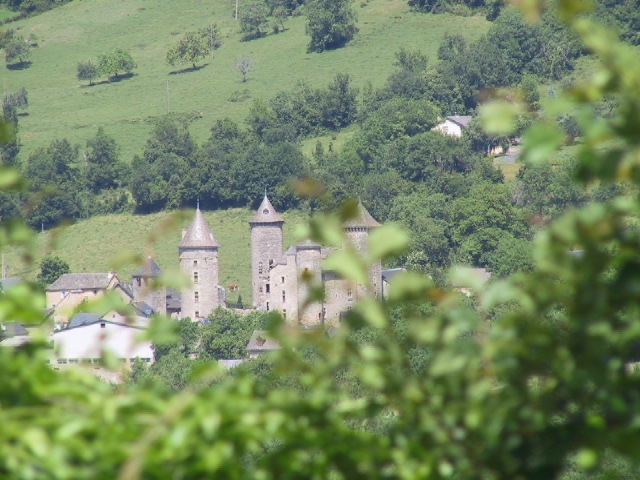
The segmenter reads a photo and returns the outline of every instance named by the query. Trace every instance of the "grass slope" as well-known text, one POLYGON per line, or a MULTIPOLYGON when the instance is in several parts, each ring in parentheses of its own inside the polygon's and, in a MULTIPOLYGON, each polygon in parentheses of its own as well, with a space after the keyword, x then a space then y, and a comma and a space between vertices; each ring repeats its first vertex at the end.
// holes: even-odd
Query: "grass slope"
POLYGON ((435 60, 441 37, 446 32, 460 33, 472 39, 485 32, 489 24, 481 16, 467 17, 410 13, 406 0, 371 0, 366 3, 354 2, 358 17, 359 35, 345 48, 320 54, 306 54, 305 16, 289 18, 286 32, 247 42, 240 42, 238 22, 232 16, 234 2, 227 0, 183 0, 179 2, 136 0, 75 0, 63 6, 35 17, 9 24, 26 37, 32 32, 39 38, 39 47, 32 50, 32 66, 21 70, 3 69, 2 77, 6 90, 14 91, 25 86, 29 95, 28 115, 20 118, 21 157, 25 160, 29 152, 57 138, 65 137, 74 143, 83 144, 101 126, 118 141, 125 160, 141 152, 151 127, 149 119, 167 113, 167 81, 169 88, 169 108, 171 112, 196 113, 199 117, 192 125, 192 132, 198 141, 204 141, 214 120, 228 116, 240 122, 244 119, 254 98, 270 99, 276 92, 291 88, 297 81, 304 80, 315 86, 325 86, 338 71, 352 74, 356 85, 381 85, 393 68, 394 54, 401 48, 420 49, 435 60), (223 37, 222 47, 198 70, 174 74, 165 59, 167 49, 186 31, 205 26, 216 22, 223 37), (113 84, 102 83, 89 88, 75 78, 77 61, 97 58, 97 54, 117 47, 129 49, 138 65, 134 77, 113 84), (235 60, 243 54, 256 61, 256 71, 250 74, 247 82, 242 84, 240 73, 234 70, 235 60), (230 97, 242 91, 244 100, 230 102, 230 97))
MULTIPOLYGON (((179 212, 165 212, 149 215, 112 215, 96 217, 68 226, 45 232, 38 240, 41 245, 36 262, 47 252, 60 256, 70 264, 72 272, 103 272, 115 269, 122 280, 128 281, 139 266, 130 262, 133 254, 141 257, 152 256, 166 273, 178 272, 178 245, 181 239, 181 229, 186 228, 193 217, 193 211, 179 212)), ((232 209, 224 211, 203 212, 220 246, 220 284, 226 286, 237 283, 246 305, 250 305, 251 289, 250 232, 248 222, 254 212, 244 209, 232 209)), ((9 276, 19 276, 25 278, 35 278, 35 270, 22 262, 18 251, 14 249, 3 252, 9 276)), ((285 219, 284 234, 284 249, 295 242, 294 233, 296 226, 304 222, 305 217, 302 213, 291 211, 283 214, 285 219)), ((229 301, 237 300, 237 293, 230 293, 229 301)))

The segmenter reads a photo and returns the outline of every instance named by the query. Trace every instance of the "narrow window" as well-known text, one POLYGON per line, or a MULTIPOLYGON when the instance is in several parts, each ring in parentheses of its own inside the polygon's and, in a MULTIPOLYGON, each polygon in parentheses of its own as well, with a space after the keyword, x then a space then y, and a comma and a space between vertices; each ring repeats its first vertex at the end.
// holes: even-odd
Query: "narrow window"
POLYGON ((106 324, 105 326, 105 323, 101 323, 100 326, 101 328, 105 328, 106 324))
POLYGON ((349 288, 347 290, 347 298, 350 302, 352 299, 352 290, 353 289, 349 288))
POLYGON ((193 261, 193 266, 196 267, 197 267, 198 263, 198 261, 196 260, 193 261))
POLYGON ((199 318, 199 311, 195 311, 195 315, 194 313, 195 318, 199 318))
POLYGON ((269 311, 269 302, 266 302, 266 311, 269 311))
POLYGON ((198 272, 193 272, 193 283, 195 284, 199 283, 198 282, 199 277, 198 272))
POLYGON ((141 278, 137 277, 139 278, 136 278, 137 286, 140 287, 141 285, 141 278))
POLYGON ((270 284, 267 283, 265 289, 266 287, 266 293, 270 293, 270 284))
POLYGON ((263 288, 261 285, 259 288, 259 293, 263 293, 263 288))
POLYGON ((282 302, 285 303, 286 299, 286 293, 283 289, 282 294, 282 302))
POLYGON ((197 303, 199 302, 199 292, 195 291, 197 292, 194 292, 194 302, 197 303))
POLYGON ((261 274, 263 273, 263 264, 264 263, 260 262, 258 268, 258 273, 261 274))
POLYGON ((285 282, 285 278, 283 275, 281 278, 281 283, 284 284, 285 282))
POLYGON ((285 310, 284 308, 282 312, 283 316, 283 319, 286 320, 287 316, 286 308, 285 310))

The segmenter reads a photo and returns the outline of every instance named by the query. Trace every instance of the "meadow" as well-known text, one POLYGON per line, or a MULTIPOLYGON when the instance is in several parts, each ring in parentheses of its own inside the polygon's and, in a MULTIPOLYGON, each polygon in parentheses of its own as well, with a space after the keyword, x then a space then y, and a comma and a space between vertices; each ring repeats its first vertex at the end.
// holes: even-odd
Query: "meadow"
POLYGON ((32 49, 32 63, 28 68, 2 71, 2 81, 5 91, 15 91, 25 86, 29 96, 29 109, 20 119, 21 158, 26 159, 31 151, 58 138, 67 138, 73 143, 83 145, 101 125, 120 144, 122 157, 127 161, 142 151, 154 118, 170 112, 189 114, 195 118, 190 129, 197 141, 203 142, 216 119, 227 117, 242 122, 255 99, 269 99, 277 92, 290 89, 300 80, 315 86, 326 86, 338 72, 349 72, 356 86, 380 86, 393 69, 394 55, 400 48, 419 49, 435 62, 437 49, 444 32, 461 33, 471 40, 485 32, 490 24, 481 16, 428 15, 411 12, 405 0, 376 0, 354 3, 358 16, 359 34, 344 48, 319 54, 306 53, 305 16, 288 18, 285 32, 246 42, 241 41, 238 22, 233 15, 233 2, 226 0, 183 0, 179 2, 136 0, 75 0, 51 11, 9 25, 27 38, 31 33, 37 36, 39 47, 32 49), (180 72, 166 63, 166 51, 184 32, 211 25, 216 23, 222 38, 222 46, 210 57, 199 62, 199 70, 180 72), (110 83, 101 78, 93 87, 76 79, 76 68, 79 61, 97 58, 100 53, 117 47, 128 49, 138 65, 133 77, 110 83), (256 67, 244 84, 239 72, 234 69, 236 59, 243 54, 255 61, 256 67))
MULTIPOLYGON (((58 227, 40 234, 36 251, 36 263, 47 253, 57 255, 69 263, 72 272, 104 272, 115 270, 122 281, 130 281, 132 275, 139 267, 141 260, 151 255, 168 276, 179 272, 178 251, 182 229, 186 228, 193 218, 194 210, 165 212, 148 215, 111 215, 95 217, 71 225, 58 227)), ((203 212, 219 244, 220 274, 220 285, 225 286, 237 284, 246 306, 251 304, 250 230, 248 222, 255 212, 245 209, 230 209, 225 211, 203 212)), ((32 264, 26 264, 17 249, 10 249, 2 253, 8 277, 35 278, 37 268, 32 264)), ((285 220, 283 250, 296 243, 295 227, 302 224, 306 217, 300 212, 291 211, 283 214, 285 220)), ((235 302, 238 292, 229 294, 229 300, 235 302)))

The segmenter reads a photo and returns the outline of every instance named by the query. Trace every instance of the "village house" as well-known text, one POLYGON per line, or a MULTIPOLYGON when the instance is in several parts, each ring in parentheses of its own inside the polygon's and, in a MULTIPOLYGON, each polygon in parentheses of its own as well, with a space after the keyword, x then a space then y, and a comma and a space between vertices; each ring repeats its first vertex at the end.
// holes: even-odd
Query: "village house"
POLYGON ((446 116, 444 121, 435 126, 432 130, 440 132, 444 134, 460 138, 464 129, 468 128, 469 125, 473 117, 471 116, 446 116))

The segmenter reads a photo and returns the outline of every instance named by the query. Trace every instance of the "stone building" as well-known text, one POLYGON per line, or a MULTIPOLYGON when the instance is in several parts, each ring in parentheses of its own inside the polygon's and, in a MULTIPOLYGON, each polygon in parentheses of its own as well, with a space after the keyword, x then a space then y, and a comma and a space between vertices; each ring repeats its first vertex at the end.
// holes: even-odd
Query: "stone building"
POLYGON ((179 246, 179 263, 181 271, 185 273, 191 281, 189 286, 183 289, 181 295, 181 317, 194 320, 206 317, 217 308, 225 305, 224 290, 219 285, 219 259, 218 252, 219 246, 214 236, 198 206, 193 221, 182 234, 182 240, 179 246))
MULTIPOLYGON (((299 324, 307 328, 338 325, 341 317, 360 298, 367 295, 381 296, 382 291, 382 272, 380 262, 376 262, 370 269, 368 285, 355 284, 340 278, 330 271, 323 270, 321 263, 334 249, 324 248, 312 241, 306 240, 282 253, 282 229, 284 222, 266 196, 255 215, 250 222, 251 234, 253 299, 254 307, 264 311, 275 310, 280 311, 288 323, 299 324), (325 294, 324 301, 308 302, 310 290, 313 286, 323 286, 325 294)), ((358 203, 357 217, 345 223, 345 231, 348 242, 361 254, 367 254, 369 233, 380 225, 369 213, 363 205, 358 203)))
POLYGON ((163 273, 152 257, 148 257, 144 264, 132 277, 132 290, 134 302, 143 302, 150 306, 154 312, 163 315, 167 314, 167 290, 165 286, 155 285, 156 279, 163 273))

